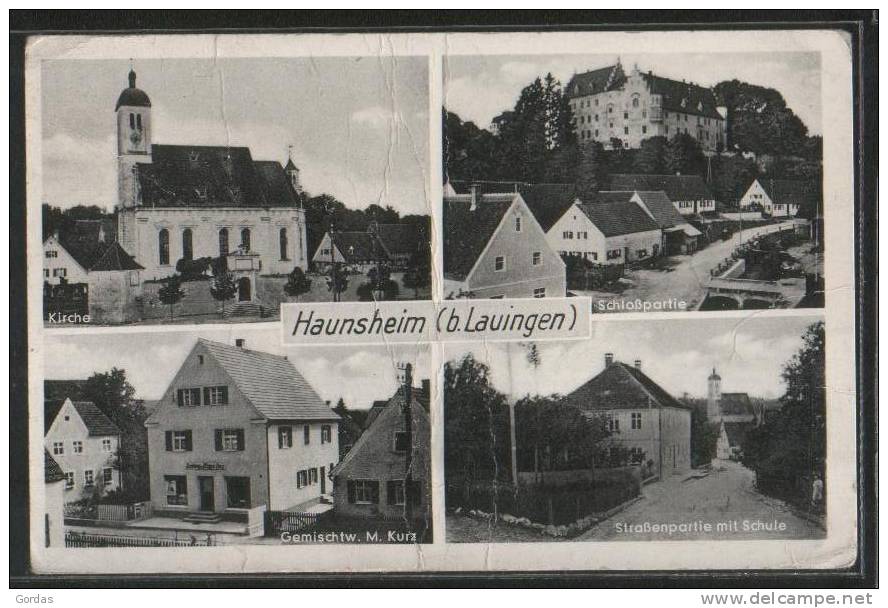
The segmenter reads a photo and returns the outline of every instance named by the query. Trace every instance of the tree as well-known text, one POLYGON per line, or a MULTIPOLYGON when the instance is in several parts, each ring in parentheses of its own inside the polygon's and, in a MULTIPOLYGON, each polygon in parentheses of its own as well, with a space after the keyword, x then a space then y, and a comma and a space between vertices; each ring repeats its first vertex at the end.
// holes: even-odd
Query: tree
POLYGON ((640 148, 634 158, 633 165, 636 172, 643 174, 663 174, 666 170, 665 158, 668 142, 664 136, 656 136, 642 140, 640 148))
POLYGON ((338 434, 340 459, 345 456, 352 446, 356 443, 363 431, 362 426, 353 416, 354 412, 346 407, 344 400, 341 396, 333 410, 340 418, 338 426, 338 434))
POLYGON ((397 299, 399 291, 398 284, 390 278, 391 274, 390 270, 386 264, 381 262, 370 268, 367 274, 368 281, 359 286, 357 290, 357 294, 360 301, 389 301, 397 299))
POLYGON ((509 411, 506 397, 492 386, 488 367, 469 354, 459 360, 445 363, 443 392, 444 396, 445 475, 447 485, 459 492, 468 492, 474 483, 481 481, 508 481, 510 477, 509 411))
POLYGON ((341 293, 347 290, 349 282, 348 276, 339 263, 335 263, 331 265, 326 277, 327 288, 332 294, 334 303, 340 301, 341 293))
POLYGON ((706 175, 706 160, 699 142, 689 134, 679 133, 670 139, 665 149, 664 166, 669 173, 687 175, 706 175))
POLYGON ((414 289, 414 297, 418 299, 420 289, 427 286, 430 282, 430 251, 426 243, 420 243, 419 248, 411 255, 406 272, 403 274, 402 283, 406 289, 414 289))
POLYGON ((786 391, 780 400, 782 408, 764 424, 749 431, 743 439, 743 464, 755 471, 759 490, 807 507, 810 499, 810 487, 815 475, 824 478, 826 463, 826 437, 825 330, 823 321, 808 326, 804 335, 802 347, 783 367, 782 377, 786 385, 786 391))
POLYGON ((171 322, 173 318, 173 306, 185 297, 185 293, 181 288, 181 278, 178 274, 174 273, 165 280, 164 286, 158 290, 158 298, 161 303, 169 306, 170 318, 171 322))
POLYGON ((214 275, 210 288, 211 295, 214 299, 222 304, 222 309, 221 313, 223 318, 225 315, 225 305, 226 301, 233 299, 237 292, 237 286, 232 273, 225 270, 214 275))
POLYGON ((147 500, 149 495, 148 454, 147 434, 144 423, 148 415, 141 401, 135 398, 135 389, 127 380, 125 370, 113 368, 107 372, 95 373, 87 379, 83 391, 83 399, 92 402, 117 425, 121 432, 119 449, 113 464, 121 472, 121 483, 128 496, 135 500, 147 500))
POLYGON ((685 396, 679 400, 691 409, 691 465, 696 468, 708 464, 715 457, 720 427, 717 423, 708 421, 707 412, 707 402, 703 399, 692 398, 685 396))
POLYGON ((576 178, 576 184, 580 197, 592 201, 597 192, 605 188, 606 180, 606 172, 603 146, 598 142, 592 142, 582 146, 576 178))
POLYGON ((283 288, 285 293, 291 297, 297 297, 309 292, 311 288, 311 281, 299 266, 295 266, 293 270, 289 273, 287 281, 283 288))

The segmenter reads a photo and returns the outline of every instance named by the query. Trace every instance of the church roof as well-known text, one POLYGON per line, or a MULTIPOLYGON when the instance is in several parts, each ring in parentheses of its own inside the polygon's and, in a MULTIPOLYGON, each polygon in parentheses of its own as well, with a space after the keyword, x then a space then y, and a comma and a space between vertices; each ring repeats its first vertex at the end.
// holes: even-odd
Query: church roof
POLYGON ((236 207, 247 208, 296 207, 297 199, 282 166, 277 161, 254 161, 248 147, 169 145, 156 144, 151 147, 152 163, 137 163, 137 171, 142 207, 236 207))
POLYGON ((755 416, 755 411, 752 405, 749 397, 747 393, 722 393, 720 401, 720 411, 722 416, 755 416))
POLYGON ((669 407, 681 409, 692 409, 677 400, 639 369, 620 362, 613 362, 597 375, 565 397, 564 402, 585 411, 597 411, 617 409, 635 409, 651 407, 669 407))
POLYGON ((151 103, 147 94, 136 86, 136 73, 132 70, 128 74, 129 80, 129 87, 123 90, 119 96, 115 108, 116 112, 121 106, 142 107, 150 107, 151 103))

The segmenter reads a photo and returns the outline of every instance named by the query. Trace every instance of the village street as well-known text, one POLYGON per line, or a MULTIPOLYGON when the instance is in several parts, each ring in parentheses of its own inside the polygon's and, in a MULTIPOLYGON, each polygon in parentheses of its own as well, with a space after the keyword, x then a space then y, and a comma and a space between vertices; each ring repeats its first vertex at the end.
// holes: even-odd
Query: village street
POLYGON ((660 482, 650 484, 643 489, 644 498, 586 532, 575 540, 628 540, 753 539, 784 538, 788 539, 819 538, 825 536, 825 530, 795 514, 782 502, 759 494, 754 487, 754 473, 738 463, 726 461, 714 462, 711 474, 699 478, 687 475, 672 477, 660 482), (653 532, 641 529, 646 526, 677 524, 692 529, 653 532), (774 527, 775 521, 781 530, 751 530, 756 526, 774 527), (694 530, 693 527, 700 528, 709 523, 712 531, 694 530))
POLYGON ((706 296, 706 285, 710 276, 709 271, 714 268, 738 246, 760 235, 776 231, 787 223, 760 226, 736 232, 726 241, 717 241, 692 255, 679 255, 668 258, 673 265, 666 270, 641 269, 629 271, 624 279, 632 283, 620 293, 601 291, 575 292, 579 295, 590 295, 593 299, 593 312, 600 312, 598 301, 628 302, 638 300, 645 302, 656 302, 674 299, 687 302, 687 310, 694 310, 706 296))

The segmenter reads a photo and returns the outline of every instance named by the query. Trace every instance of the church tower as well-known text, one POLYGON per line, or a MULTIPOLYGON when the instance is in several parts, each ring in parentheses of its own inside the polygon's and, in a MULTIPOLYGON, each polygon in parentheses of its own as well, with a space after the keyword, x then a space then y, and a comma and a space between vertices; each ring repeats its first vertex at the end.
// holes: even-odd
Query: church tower
POLYGON ((301 195, 303 192, 301 185, 299 169, 296 166, 292 159, 292 145, 288 150, 288 161, 285 167, 285 171, 292 187, 294 191, 297 195, 301 195))
POLYGON ((719 420, 721 416, 720 406, 721 396, 721 379, 714 367, 711 374, 708 378, 707 415, 710 423, 719 420))
POLYGON ((147 94, 136 87, 136 73, 131 69, 128 75, 128 86, 120 93, 115 108, 117 116, 118 193, 118 209, 134 208, 138 203, 137 196, 137 186, 134 173, 136 163, 151 163, 151 103, 147 94))

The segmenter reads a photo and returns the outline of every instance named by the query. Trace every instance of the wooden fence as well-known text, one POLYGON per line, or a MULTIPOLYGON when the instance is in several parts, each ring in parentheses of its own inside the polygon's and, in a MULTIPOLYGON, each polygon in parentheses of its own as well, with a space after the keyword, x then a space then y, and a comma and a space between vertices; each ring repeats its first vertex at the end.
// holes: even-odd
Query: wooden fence
POLYGON ((266 511, 264 514, 265 519, 264 524, 264 529, 265 535, 269 535, 276 536, 283 532, 297 532, 313 528, 331 517, 326 514, 333 512, 320 513, 296 512, 266 511))
POLYGON ((140 503, 128 504, 101 504, 97 505, 97 519, 108 521, 127 521, 147 518, 151 516, 152 512, 151 503, 145 502, 140 503))
POLYGON ((213 546, 215 542, 211 535, 191 536, 187 538, 158 538, 125 536, 105 534, 90 534, 70 531, 65 534, 65 546, 69 548, 116 547, 178 547, 201 546, 213 546))

